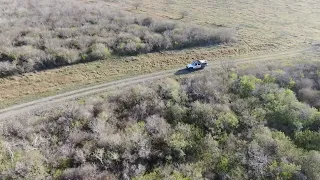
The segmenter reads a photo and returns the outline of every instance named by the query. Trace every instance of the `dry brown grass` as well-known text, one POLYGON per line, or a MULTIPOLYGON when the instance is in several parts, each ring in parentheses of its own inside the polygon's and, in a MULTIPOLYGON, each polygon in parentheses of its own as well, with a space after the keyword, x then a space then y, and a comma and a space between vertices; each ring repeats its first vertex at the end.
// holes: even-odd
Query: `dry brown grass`
MULTIPOLYGON (((107 60, 109 61, 99 61, 82 64, 78 64, 40 72, 36 73, 29 73, 19 76, 15 76, 0 79, 0 108, 14 104, 40 98, 62 92, 75 89, 82 87, 132 76, 136 75, 149 73, 173 68, 182 67, 194 59, 217 59, 236 56, 239 51, 238 47, 228 47, 230 48, 214 49, 197 49, 163 53, 152 53, 135 57, 126 57, 107 60)), ((246 51, 246 49, 242 49, 242 51, 246 51)))
POLYGON ((169 0, 160 0, 156 1, 150 0, 142 0, 142 6, 137 10, 133 9, 131 3, 135 0, 123 0, 125 1, 107 2, 107 4, 113 7, 120 7, 132 11, 152 16, 173 19, 181 19, 180 11, 186 11, 191 14, 182 21, 211 26, 218 26, 237 27, 239 40, 245 45, 247 43, 254 48, 269 48, 293 46, 307 43, 311 41, 320 39, 320 25, 319 21, 320 13, 320 3, 316 0, 284 0, 280 1, 276 0, 246 0, 238 1, 216 0, 176 0, 173 2, 169 0))
MULTIPOLYGON (((236 47, 230 47, 228 48, 204 49, 193 49, 181 51, 161 53, 152 53, 135 57, 122 58, 121 60, 116 59, 105 61, 97 61, 84 64, 79 64, 41 72, 37 73, 28 73, 22 76, 16 76, 4 79, 0 79, 0 109, 11 105, 33 100, 52 95, 89 86, 106 82, 148 73, 181 67, 182 69, 186 63, 188 63, 194 59, 209 59, 212 63, 216 60, 233 59, 239 58, 239 49, 236 47)), ((282 61, 292 63, 292 60, 300 60, 307 61, 320 59, 318 55, 308 52, 302 53, 302 54, 298 53, 289 57, 285 55, 275 56, 272 62, 282 61)), ((258 54, 254 54, 245 57, 255 58, 258 54)), ((246 67, 252 63, 246 63, 240 66, 246 67)), ((240 53, 245 50, 244 48, 240 53)), ((258 52, 250 52, 254 53, 258 52)))

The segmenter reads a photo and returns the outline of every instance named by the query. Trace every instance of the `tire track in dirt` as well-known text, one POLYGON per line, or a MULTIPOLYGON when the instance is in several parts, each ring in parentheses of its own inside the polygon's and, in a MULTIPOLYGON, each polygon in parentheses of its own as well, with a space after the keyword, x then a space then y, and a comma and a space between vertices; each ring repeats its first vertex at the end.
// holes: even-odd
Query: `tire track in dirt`
MULTIPOLYGON (((123 87, 147 81, 149 81, 172 76, 180 72, 179 74, 185 74, 184 71, 186 70, 178 69, 169 70, 148 74, 134 77, 115 81, 76 90, 65 93, 52 96, 29 102, 16 105, 6 108, 0 110, 0 120, 10 117, 13 117, 23 113, 29 113, 36 109, 42 109, 58 103, 64 102, 89 95, 100 93, 109 89, 123 87)), ((213 69, 217 68, 221 68, 221 63, 227 62, 236 65, 247 63, 265 61, 272 60, 280 58, 289 57, 293 57, 298 55, 304 52, 308 52, 313 53, 315 46, 306 48, 295 49, 283 52, 266 55, 251 57, 243 58, 234 60, 214 61, 209 61, 209 64, 207 68, 213 69)))

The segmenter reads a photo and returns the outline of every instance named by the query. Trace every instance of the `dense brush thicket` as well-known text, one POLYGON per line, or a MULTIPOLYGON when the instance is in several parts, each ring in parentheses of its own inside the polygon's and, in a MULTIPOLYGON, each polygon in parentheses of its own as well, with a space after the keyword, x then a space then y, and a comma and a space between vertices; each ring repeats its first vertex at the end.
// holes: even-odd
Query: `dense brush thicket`
POLYGON ((230 71, 210 73, 180 80, 168 79, 149 85, 138 86, 102 100, 83 104, 65 111, 41 117, 36 121, 26 120, 4 122, 0 132, 0 179, 81 179, 85 180, 92 179, 231 179, 271 179, 320 180, 320 113, 317 109, 299 101, 293 91, 301 92, 307 87, 319 95, 320 65, 308 65, 289 67, 282 69, 267 67, 256 72, 241 71, 235 72, 230 71))
POLYGON ((282 69, 278 69, 271 65, 265 68, 265 70, 260 68, 252 69, 248 69, 247 73, 245 69, 238 73, 242 75, 248 74, 252 74, 260 78, 270 78, 270 81, 274 81, 281 87, 289 88, 294 91, 296 95, 299 100, 308 104, 315 108, 320 109, 320 91, 319 93, 320 87, 320 71, 319 64, 307 63, 309 64, 303 63, 297 63, 297 65, 284 67, 282 69))
POLYGON ((183 24, 171 21, 156 20, 149 17, 136 16, 123 12, 113 12, 102 2, 88 3, 81 1, 73 0, 69 1, 55 0, 40 1, 30 0, 0 0, 0 77, 20 73, 51 68, 74 63, 91 61, 100 59, 104 59, 113 54, 118 55, 130 55, 140 53, 145 53, 154 51, 175 49, 196 46, 204 46, 233 41, 233 32, 227 29, 214 29, 193 25, 183 24))

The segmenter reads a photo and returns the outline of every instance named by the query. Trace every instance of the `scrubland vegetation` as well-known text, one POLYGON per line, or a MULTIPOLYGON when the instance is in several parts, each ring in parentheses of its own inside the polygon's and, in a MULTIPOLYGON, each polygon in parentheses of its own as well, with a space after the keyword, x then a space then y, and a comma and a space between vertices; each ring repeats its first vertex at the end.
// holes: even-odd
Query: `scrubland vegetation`
POLYGON ((243 70, 234 69, 227 65, 223 66, 223 70, 180 79, 167 79, 152 83, 140 85, 92 102, 87 102, 74 105, 67 110, 41 115, 35 119, 22 119, 18 121, 4 121, 1 127, 0 146, 0 164, 1 179, 118 179, 273 179, 320 180, 320 114, 319 110, 320 71, 319 64, 298 64, 294 66, 279 67, 266 65, 243 70))
MULTIPOLYGON (((108 179, 134 179, 138 180, 161 179, 271 179, 320 180, 320 67, 318 62, 279 67, 268 65, 245 69, 232 68, 229 64, 224 65, 222 70, 180 79, 167 79, 157 82, 139 85, 101 99, 71 104, 66 110, 54 110, 34 117, 15 120, 8 119, 2 122, 0 128, 0 179, 81 179, 85 180, 108 179)), ((29 0, 0 0, 0 77, 18 74, 120 56, 201 46, 207 46, 234 41, 232 29, 220 28, 213 29, 208 27, 182 23, 133 14, 108 8, 103 1, 91 2, 72 0, 68 1, 56 0, 39 1, 29 0)), ((201 6, 198 1, 193 1, 200 7, 189 9, 176 9, 180 4, 171 3, 172 10, 183 20, 190 18, 204 22, 198 24, 211 24, 217 27, 223 27, 229 23, 241 30, 242 37, 257 36, 258 43, 243 41, 251 48, 268 47, 271 42, 297 38, 299 43, 317 35, 316 31, 311 33, 312 28, 317 29, 317 8, 303 6, 298 3, 274 1, 267 2, 272 6, 254 11, 247 11, 252 7, 250 2, 241 6, 235 1, 229 4, 222 1, 204 2, 201 6), (293 30, 297 25, 295 18, 306 27, 301 34, 293 30), (285 16, 274 10, 274 6, 282 10, 286 4, 290 16, 285 16), (221 12, 229 18, 213 18, 221 12), (256 12, 271 11, 276 13, 262 15, 256 12), (312 14, 303 17, 298 13, 305 11, 312 14), (222 9, 206 9, 213 5, 222 9), (246 13, 250 14, 248 19, 241 19, 246 13), (203 9, 203 13, 196 13, 199 9, 203 9), (264 43, 264 35, 269 41, 264 43), (285 21, 287 28, 282 28, 285 21)), ((135 11, 147 9, 161 15, 166 8, 159 8, 156 1, 148 2, 145 7, 139 0, 129 4, 135 11)))
POLYGON ((202 26, 178 23, 179 22, 156 19, 149 17, 136 15, 125 12, 117 11, 113 11, 101 2, 90 3, 74 0, 70 1, 54 0, 47 1, 19 0, 15 1, 7 0, 1 0, 0 17, 0 77, 27 72, 41 70, 75 63, 106 59, 112 55, 131 55, 156 51, 175 49, 197 46, 206 46, 233 41, 233 34, 231 30, 225 29, 214 29, 202 26))

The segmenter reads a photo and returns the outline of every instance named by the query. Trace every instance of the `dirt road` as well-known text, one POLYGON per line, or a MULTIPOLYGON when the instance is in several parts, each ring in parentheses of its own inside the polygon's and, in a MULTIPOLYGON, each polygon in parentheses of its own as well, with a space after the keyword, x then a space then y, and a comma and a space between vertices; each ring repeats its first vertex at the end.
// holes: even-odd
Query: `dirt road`
MULTIPOLYGON (((183 69, 173 69, 170 70, 144 75, 139 76, 121 80, 110 82, 99 85, 94 86, 73 91, 37 100, 17 105, 7 108, 0 110, 0 120, 19 115, 24 115, 24 113, 30 114, 29 113, 36 109, 42 109, 46 107, 51 106, 58 103, 64 102, 89 95, 97 94, 112 88, 118 88, 135 84, 140 83, 145 81, 149 81, 175 75, 179 75, 189 73, 183 69)), ((280 59, 284 57, 293 57, 303 53, 313 52, 316 46, 311 47, 291 50, 267 55, 245 58, 234 60, 226 61, 228 62, 232 62, 232 64, 237 65, 247 63, 280 59)), ((222 61, 209 61, 209 65, 208 68, 221 68, 222 61)))

